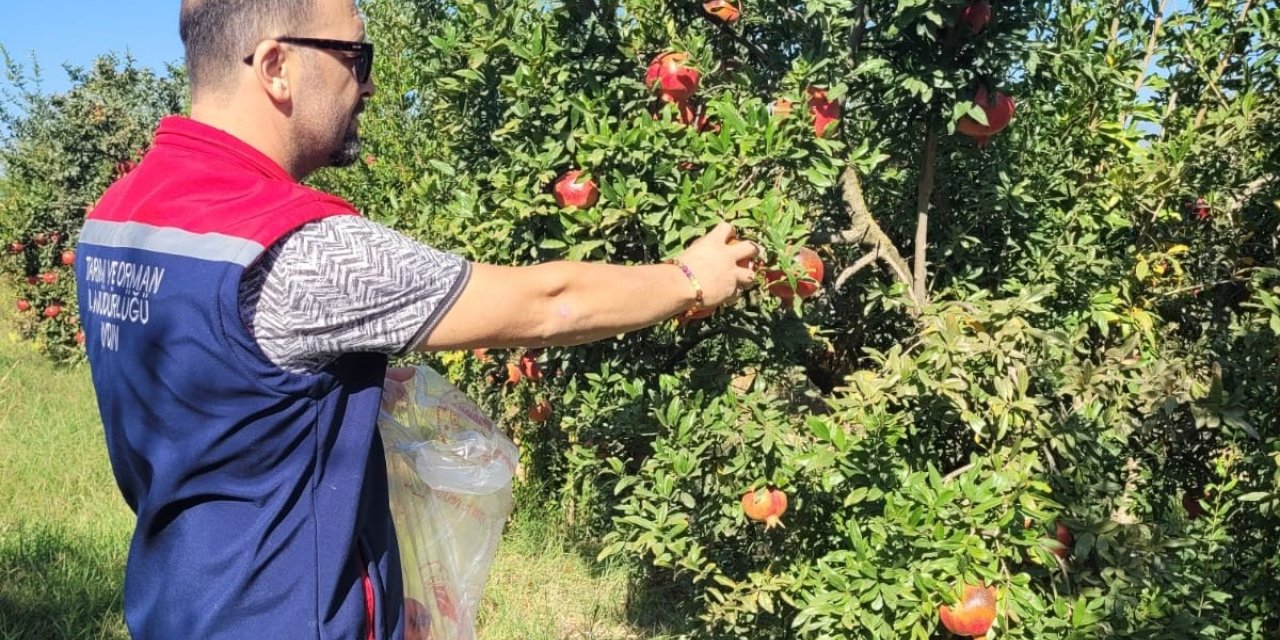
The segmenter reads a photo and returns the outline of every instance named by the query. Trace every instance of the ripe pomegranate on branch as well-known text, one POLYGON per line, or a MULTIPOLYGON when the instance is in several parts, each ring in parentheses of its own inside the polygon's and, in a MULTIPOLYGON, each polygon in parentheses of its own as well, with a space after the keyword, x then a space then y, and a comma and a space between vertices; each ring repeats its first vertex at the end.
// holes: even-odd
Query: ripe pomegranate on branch
POLYGON ((982 110, 987 122, 984 124, 967 115, 961 118, 956 124, 957 131, 965 135, 976 139, 979 147, 985 147, 990 137, 1000 132, 1010 123, 1015 111, 1015 104, 1012 98, 1000 92, 991 93, 984 87, 979 87, 973 96, 972 103, 982 110))

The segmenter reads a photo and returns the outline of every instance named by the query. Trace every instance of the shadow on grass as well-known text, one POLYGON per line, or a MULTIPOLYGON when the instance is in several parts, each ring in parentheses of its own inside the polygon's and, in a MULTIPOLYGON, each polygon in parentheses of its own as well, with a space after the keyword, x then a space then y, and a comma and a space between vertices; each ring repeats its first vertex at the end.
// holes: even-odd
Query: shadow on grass
POLYGON ((122 585, 126 543, 119 541, 96 540, 48 525, 25 524, 0 531, 0 638, 7 640, 31 640, 128 639, 122 617, 122 585))

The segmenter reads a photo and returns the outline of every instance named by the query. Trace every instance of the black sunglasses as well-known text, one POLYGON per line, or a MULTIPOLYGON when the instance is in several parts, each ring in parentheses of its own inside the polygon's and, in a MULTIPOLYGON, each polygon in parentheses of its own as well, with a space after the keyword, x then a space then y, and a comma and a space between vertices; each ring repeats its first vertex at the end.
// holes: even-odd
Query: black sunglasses
MULTIPOLYGON (((285 37, 271 38, 279 42, 320 49, 352 53, 356 54, 355 72, 357 81, 362 85, 368 81, 372 70, 374 55, 374 47, 372 43, 357 41, 347 41, 283 36, 285 37)), ((254 53, 243 59, 246 64, 252 64, 254 53)))

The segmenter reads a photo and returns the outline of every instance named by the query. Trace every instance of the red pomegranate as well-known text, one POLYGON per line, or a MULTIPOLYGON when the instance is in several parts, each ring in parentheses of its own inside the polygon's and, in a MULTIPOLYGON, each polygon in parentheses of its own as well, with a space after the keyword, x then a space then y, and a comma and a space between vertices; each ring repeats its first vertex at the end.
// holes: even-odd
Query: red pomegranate
POLYGON ((1211 216, 1211 208, 1206 199, 1202 197, 1197 197, 1193 205, 1193 211, 1198 220, 1205 221, 1211 216))
POLYGON ((78 330, 75 336, 75 340, 78 345, 83 345, 85 341, 85 335, 83 330, 78 330))
POLYGON ((17 309, 21 312, 28 311, 31 307, 30 301, 24 300, 17 300, 16 305, 17 309))
POLYGON ((519 370, 522 376, 533 382, 542 381, 543 374, 536 360, 528 355, 520 357, 519 366, 519 370))
POLYGON ((997 91, 994 96, 990 96, 985 87, 980 87, 975 93, 972 102, 980 107, 985 113, 987 120, 987 125, 983 125, 968 116, 964 116, 957 122, 956 127, 959 132, 965 135, 976 139, 980 147, 985 146, 989 138, 1002 130, 1010 123, 1015 111, 1015 104, 1012 98, 997 91))
POLYGON ((39 277, 32 275, 34 276, 27 276, 26 281, 28 285, 36 285, 39 281, 39 277))
POLYGON ((553 188, 553 193, 557 203, 561 207, 589 208, 598 202, 599 191, 594 181, 590 179, 579 181, 582 171, 574 169, 567 172, 558 179, 553 188))
POLYGON ((780 489, 765 488, 755 491, 750 490, 743 494, 741 501, 744 512, 749 519, 758 522, 764 522, 766 530, 778 526, 783 526, 780 518, 786 512, 788 504, 786 494, 780 489))
POLYGON ((15 254, 23 252, 25 250, 25 246, 23 243, 14 241, 9 246, 9 251, 15 254))
POLYGON ((43 283, 49 285, 55 284, 57 281, 57 274, 53 272, 47 272, 42 274, 41 274, 40 278, 43 283))
POLYGON ((709 130, 717 134, 721 129, 721 125, 717 123, 710 123, 705 108, 706 107, 693 105, 686 101, 678 103, 679 117, 679 121, 686 126, 691 126, 700 133, 709 130))
POLYGON ((46 308, 43 313, 44 317, 51 319, 57 317, 61 313, 62 309, 61 304, 55 303, 47 307, 46 308))
POLYGON ((764 277, 770 294, 785 300, 789 300, 797 296, 807 298, 815 294, 819 288, 825 272, 824 263, 816 252, 806 247, 801 247, 796 253, 793 259, 804 268, 804 275, 798 279, 794 290, 788 280, 786 272, 776 269, 765 270, 764 277))
POLYGON ((429 640, 431 636, 432 615, 422 602, 412 598, 405 598, 404 609, 404 640, 429 640))
POLYGON ((664 52, 655 57, 648 67, 645 79, 646 86, 656 91, 661 99, 668 102, 684 102, 695 94, 700 84, 700 74, 697 70, 687 66, 688 54, 681 52, 664 52))
POLYGON ((527 416, 531 422, 542 423, 549 419, 552 413, 552 408, 550 402, 545 399, 541 399, 528 409, 527 416))
POLYGON ((969 26, 971 34, 977 35, 989 22, 992 14, 992 8, 988 0, 977 0, 962 8, 958 17, 958 22, 969 26))
POLYGON ((61 253, 60 261, 63 266, 73 266, 75 263, 76 255, 73 250, 66 250, 61 253))
POLYGON ((839 121, 841 114, 841 106, 839 102, 828 99, 826 89, 811 87, 807 89, 809 97, 808 104, 810 112, 814 119, 815 134, 819 137, 824 137, 830 125, 839 121))
POLYGON ((727 24, 732 24, 738 21, 740 17, 740 11, 734 4, 725 0, 708 0, 703 3, 703 8, 706 13, 727 24))
POLYGON ((1053 548, 1053 553, 1060 558, 1066 559, 1072 552, 1074 545, 1074 537, 1071 531, 1064 523, 1057 522, 1055 532, 1055 540, 1062 546, 1053 548))
POLYGON ((981 587, 965 584, 963 590, 963 595, 960 602, 954 608, 946 604, 939 606, 939 616, 942 623, 951 633, 963 636, 982 636, 991 628, 996 616, 996 590, 992 587, 981 587))

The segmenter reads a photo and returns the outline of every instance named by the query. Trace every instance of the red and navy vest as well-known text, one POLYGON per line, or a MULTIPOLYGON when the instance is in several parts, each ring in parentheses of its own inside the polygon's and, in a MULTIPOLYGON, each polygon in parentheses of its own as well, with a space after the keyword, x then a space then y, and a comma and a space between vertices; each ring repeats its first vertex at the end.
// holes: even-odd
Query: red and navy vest
POLYGON ((376 422, 387 358, 379 354, 348 353, 314 376, 279 369, 263 355, 239 314, 239 286, 246 268, 282 236, 308 222, 334 215, 358 215, 350 203, 302 186, 265 155, 227 133, 186 118, 171 117, 160 122, 153 146, 134 170, 111 187, 87 217, 77 249, 77 291, 89 362, 115 480, 137 519, 126 566, 124 606, 128 628, 136 640, 293 639, 356 640, 402 638, 402 588, 396 540, 389 511, 386 472, 376 422))

